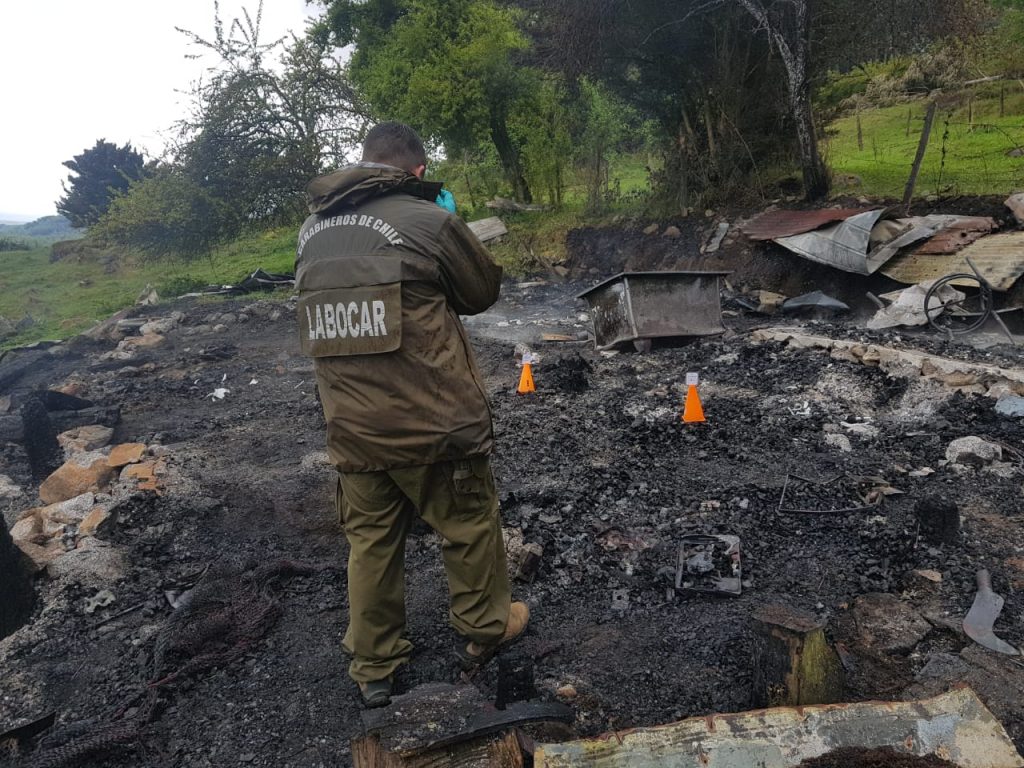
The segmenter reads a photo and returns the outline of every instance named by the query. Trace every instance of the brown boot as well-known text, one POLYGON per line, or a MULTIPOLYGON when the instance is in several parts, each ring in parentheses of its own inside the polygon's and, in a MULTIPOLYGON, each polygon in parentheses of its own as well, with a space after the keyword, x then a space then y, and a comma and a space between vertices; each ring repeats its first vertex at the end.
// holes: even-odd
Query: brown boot
POLYGON ((510 644, 519 638, 524 632, 529 621, 530 614, 528 606, 522 602, 511 603, 505 631, 502 637, 498 642, 491 645, 484 645, 471 641, 460 641, 456 648, 456 654, 463 669, 467 671, 481 667, 487 663, 497 652, 501 648, 510 644))

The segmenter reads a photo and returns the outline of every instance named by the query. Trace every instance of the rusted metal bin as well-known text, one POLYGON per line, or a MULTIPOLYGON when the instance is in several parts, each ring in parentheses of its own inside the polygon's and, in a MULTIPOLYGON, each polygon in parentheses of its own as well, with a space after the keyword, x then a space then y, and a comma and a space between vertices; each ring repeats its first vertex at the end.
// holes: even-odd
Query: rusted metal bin
POLYGON ((592 310, 596 347, 603 350, 633 344, 638 350, 647 351, 655 338, 718 335, 725 331, 721 317, 719 278, 730 273, 706 271, 667 271, 663 272, 624 272, 607 279, 577 296, 588 301, 592 310))

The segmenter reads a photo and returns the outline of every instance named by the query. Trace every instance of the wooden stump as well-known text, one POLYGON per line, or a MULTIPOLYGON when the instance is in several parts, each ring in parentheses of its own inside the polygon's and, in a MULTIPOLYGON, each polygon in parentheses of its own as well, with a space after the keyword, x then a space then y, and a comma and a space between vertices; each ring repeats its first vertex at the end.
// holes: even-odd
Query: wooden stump
POLYGON ((768 605, 754 613, 753 674, 753 704, 760 707, 812 705, 837 702, 843 699, 843 674, 839 659, 828 643, 824 633, 824 624, 812 614, 779 605, 768 605))
MULTIPOLYGON (((499 710, 489 703, 475 686, 427 683, 393 699, 390 706, 365 711, 362 716, 365 735, 352 741, 353 768, 523 768, 524 758, 518 736, 517 726, 538 722, 572 722, 574 716, 570 709, 561 704, 548 702, 517 702, 499 710)), ((532 665, 513 665, 513 671, 519 670, 525 678, 532 680, 532 665)))

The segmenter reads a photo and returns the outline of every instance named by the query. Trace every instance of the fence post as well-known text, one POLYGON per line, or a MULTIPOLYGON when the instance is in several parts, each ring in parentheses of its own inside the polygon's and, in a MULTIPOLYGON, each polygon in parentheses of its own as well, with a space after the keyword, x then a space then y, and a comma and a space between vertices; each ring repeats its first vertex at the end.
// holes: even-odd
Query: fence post
POLYGON ((908 214, 917 180, 927 147, 937 106, 936 102, 932 101, 928 106, 917 151, 906 187, 903 200, 903 204, 908 214))

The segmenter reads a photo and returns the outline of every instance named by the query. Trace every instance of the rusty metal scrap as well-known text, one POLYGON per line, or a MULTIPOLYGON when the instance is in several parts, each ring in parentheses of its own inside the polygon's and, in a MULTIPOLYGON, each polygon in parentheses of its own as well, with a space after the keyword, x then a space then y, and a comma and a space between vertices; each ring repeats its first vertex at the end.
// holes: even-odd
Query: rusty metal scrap
POLYGON ((960 217, 951 225, 926 241, 922 245, 915 249, 914 253, 925 255, 942 255, 956 252, 994 231, 998 226, 996 221, 990 217, 965 217, 960 217))
POLYGON ((576 297, 587 300, 592 309, 596 345, 598 349, 610 349, 627 344, 667 337, 719 335, 725 331, 721 318, 719 279, 728 272, 665 271, 661 272, 627 272, 616 275, 581 293, 576 297))
POLYGON ((806 233, 865 212, 872 209, 863 208, 857 209, 829 208, 817 210, 782 210, 766 211, 741 227, 750 240, 769 240, 806 233))
POLYGON ((675 586, 677 590, 686 592, 720 594, 736 596, 741 595, 742 583, 741 546, 739 537, 732 535, 691 535, 683 538, 679 546, 675 586))

